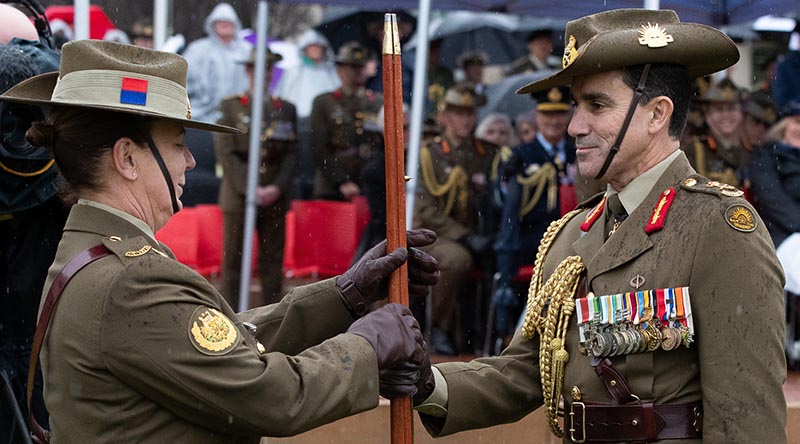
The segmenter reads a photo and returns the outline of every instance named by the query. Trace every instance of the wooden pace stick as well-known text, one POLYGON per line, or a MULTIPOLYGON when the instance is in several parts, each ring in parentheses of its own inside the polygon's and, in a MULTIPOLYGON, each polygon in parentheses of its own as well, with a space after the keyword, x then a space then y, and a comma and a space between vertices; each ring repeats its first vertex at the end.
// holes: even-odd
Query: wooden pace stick
MULTIPOLYGON (((382 57, 384 101, 384 131, 385 151, 387 251, 407 246, 406 237, 404 174, 404 160, 402 79, 399 35, 396 14, 386 13, 382 57)), ((411 398, 399 398, 391 401, 391 444, 413 444, 413 419, 411 398)), ((404 264, 390 276, 389 302, 402 304, 408 307, 408 266, 404 264)))

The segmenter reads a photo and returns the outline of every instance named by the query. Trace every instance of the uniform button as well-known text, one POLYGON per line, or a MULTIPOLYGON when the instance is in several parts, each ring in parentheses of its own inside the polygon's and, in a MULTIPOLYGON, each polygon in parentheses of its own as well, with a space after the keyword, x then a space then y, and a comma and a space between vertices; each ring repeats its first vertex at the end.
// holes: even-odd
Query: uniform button
POLYGON ((617 383, 615 380, 611 380, 610 383, 611 386, 614 387, 618 384, 617 383))
POLYGON ((634 427, 638 425, 638 422, 635 418, 631 423, 634 427))
POLYGON ((259 342, 257 342, 257 351, 258 349, 259 353, 264 354, 266 351, 266 349, 264 345, 259 342))

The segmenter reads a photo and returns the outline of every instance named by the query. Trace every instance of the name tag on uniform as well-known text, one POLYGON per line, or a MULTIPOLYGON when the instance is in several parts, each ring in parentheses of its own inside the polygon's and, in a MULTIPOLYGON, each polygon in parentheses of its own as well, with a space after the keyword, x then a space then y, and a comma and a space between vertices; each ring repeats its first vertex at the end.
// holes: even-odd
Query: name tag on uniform
POLYGON ((581 345, 580 350, 582 354, 597 357, 607 357, 633 353, 652 352, 657 350, 672 351, 682 345, 688 348, 693 341, 694 331, 689 287, 677 287, 598 296, 591 293, 586 297, 576 300, 576 311, 581 345))

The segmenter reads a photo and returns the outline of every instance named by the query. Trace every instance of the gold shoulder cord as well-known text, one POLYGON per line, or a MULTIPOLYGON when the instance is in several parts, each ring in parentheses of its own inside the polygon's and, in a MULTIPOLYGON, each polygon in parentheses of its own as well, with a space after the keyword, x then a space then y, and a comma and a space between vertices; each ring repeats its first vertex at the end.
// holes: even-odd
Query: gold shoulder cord
POLYGON ((548 209, 552 211, 556 207, 558 189, 557 182, 557 172, 555 166, 551 163, 545 163, 538 171, 529 177, 517 176, 517 180, 523 187, 523 192, 522 201, 524 204, 520 210, 520 217, 527 215, 536 205, 539 201, 546 187, 548 192, 547 201, 548 209), (530 198, 530 192, 531 188, 535 188, 534 194, 530 198))
POLYGON ((561 262, 547 281, 542 285, 544 263, 557 235, 570 220, 583 210, 576 209, 550 224, 539 246, 528 294, 528 302, 522 331, 525 338, 532 340, 535 334, 539 335, 539 346, 540 372, 544 404, 546 408, 546 419, 551 430, 557 437, 563 437, 564 433, 558 422, 558 407, 563 386, 564 368, 569 359, 569 355, 565 348, 565 337, 569 320, 575 309, 574 296, 580 276, 585 268, 580 256, 569 256, 561 262))
POLYGON ((423 180, 429 192, 435 197, 440 197, 445 196, 445 205, 444 214, 450 214, 457 199, 459 208, 464 209, 468 206, 468 178, 467 174, 461 166, 457 165, 452 170, 444 184, 440 184, 437 179, 435 174, 432 156, 428 148, 425 147, 420 150, 420 162, 423 180))

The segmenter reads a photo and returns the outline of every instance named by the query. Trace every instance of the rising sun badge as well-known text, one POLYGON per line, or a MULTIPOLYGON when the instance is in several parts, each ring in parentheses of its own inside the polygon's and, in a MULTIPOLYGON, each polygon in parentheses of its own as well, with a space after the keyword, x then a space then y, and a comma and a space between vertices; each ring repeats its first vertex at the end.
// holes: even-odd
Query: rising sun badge
POLYGON ((753 232, 756 228, 756 220, 754 215, 750 210, 750 209, 740 204, 735 204, 728 207, 725 212, 725 217, 726 221, 730 226, 738 231, 745 232, 753 232))
POLYGON ((657 48, 666 46, 674 40, 672 35, 667 34, 665 29, 659 26, 658 24, 652 25, 649 23, 646 25, 642 25, 639 31, 639 38, 638 40, 641 45, 645 45, 651 48, 657 48))

